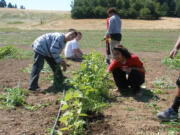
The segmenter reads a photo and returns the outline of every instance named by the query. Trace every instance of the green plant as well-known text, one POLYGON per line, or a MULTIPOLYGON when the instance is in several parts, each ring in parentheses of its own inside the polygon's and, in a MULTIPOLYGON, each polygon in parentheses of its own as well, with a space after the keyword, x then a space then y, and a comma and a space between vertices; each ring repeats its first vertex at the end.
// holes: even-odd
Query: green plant
POLYGON ((160 78, 161 79, 157 78, 154 78, 156 79, 152 82, 153 86, 157 87, 155 88, 164 89, 169 89, 177 87, 169 80, 168 80, 164 77, 160 78))
POLYGON ((165 129, 166 130, 168 131, 168 135, 175 135, 180 132, 180 127, 179 129, 180 125, 180 121, 178 119, 177 121, 163 122, 160 123, 166 126, 165 129))
POLYGON ((17 87, 13 88, 5 88, 4 93, 3 92, 0 96, 0 100, 1 104, 7 106, 11 107, 18 106, 23 106, 25 104, 25 100, 24 100, 26 96, 27 91, 19 87, 19 84, 17 87))
POLYGON ((168 58, 170 57, 165 57, 162 61, 162 63, 168 65, 169 67, 179 69, 180 67, 180 54, 178 54, 173 58, 175 59, 168 58))
POLYGON ((79 70, 75 72, 72 78, 73 79, 70 79, 66 80, 66 84, 69 84, 71 88, 67 91, 64 102, 60 102, 63 104, 62 109, 64 113, 60 119, 60 121, 63 125, 64 127, 59 130, 62 131, 66 130, 70 133, 68 134, 74 135, 83 134, 84 129, 84 125, 86 124, 85 118, 83 117, 88 117, 88 115, 91 115, 96 114, 101 111, 103 107, 107 106, 107 102, 110 96, 109 91, 109 87, 111 82, 108 78, 109 75, 106 72, 106 65, 104 61, 104 57, 101 54, 97 53, 89 53, 89 54, 85 56, 79 70))
POLYGON ((11 45, 7 45, 9 46, 1 47, 0 50, 0 59, 2 59, 6 57, 10 57, 15 58, 19 55, 19 53, 18 49, 11 45))
POLYGON ((160 89, 154 89, 151 91, 155 94, 162 94, 164 92, 160 89))
POLYGON ((52 104, 53 103, 48 102, 50 103, 45 103, 41 104, 33 105, 26 104, 25 107, 25 109, 32 111, 35 111, 39 109, 39 108, 43 108, 52 104))

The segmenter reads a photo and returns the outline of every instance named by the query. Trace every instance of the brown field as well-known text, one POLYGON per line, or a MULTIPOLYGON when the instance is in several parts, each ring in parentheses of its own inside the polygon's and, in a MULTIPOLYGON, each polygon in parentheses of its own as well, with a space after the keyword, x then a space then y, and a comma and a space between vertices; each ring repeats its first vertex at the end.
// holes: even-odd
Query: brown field
MULTIPOLYGON (((79 30, 105 30, 106 28, 106 20, 104 19, 71 19, 70 16, 70 12, 56 11, 39 11, 29 10, 9 9, 5 9, 0 8, 0 12, 3 12, 21 16, 28 14, 29 16, 27 17, 19 18, 20 24, 15 24, 18 22, 14 22, 14 25, 13 22, 13 18, 11 22, 5 20, 0 22, 0 28, 9 27, 13 27, 21 29, 27 29, 32 30, 30 29, 50 30, 62 30, 71 28, 75 28, 79 30), (33 14, 38 14, 40 18, 35 18, 33 14), (40 23, 40 22, 42 18, 43 24, 40 23), (47 16, 45 15, 48 14, 47 16)), ((180 29, 180 18, 163 17, 158 20, 147 20, 127 19, 122 19, 122 29, 180 29)))

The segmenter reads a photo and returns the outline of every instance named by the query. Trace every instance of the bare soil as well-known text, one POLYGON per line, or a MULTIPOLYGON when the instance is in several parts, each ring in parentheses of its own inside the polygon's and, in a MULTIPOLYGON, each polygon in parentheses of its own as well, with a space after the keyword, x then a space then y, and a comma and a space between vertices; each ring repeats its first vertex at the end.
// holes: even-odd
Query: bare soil
MULTIPOLYGON (((125 97, 118 93, 113 93, 113 99, 111 107, 104 110, 104 118, 92 123, 88 126, 87 135, 128 135, 147 134, 156 135, 159 131, 162 135, 167 134, 167 131, 162 130, 163 126, 160 122, 156 117, 151 107, 147 107, 147 103, 155 103, 160 106, 161 106, 160 110, 166 109, 172 102, 175 94, 175 90, 173 89, 171 90, 164 90, 164 93, 158 96, 159 97, 158 101, 153 101, 151 98, 147 99, 137 98, 133 96, 129 96, 125 97)), ((17 107, 13 109, 8 108, 0 110, 0 124, 1 122, 0 131, 0 135, 20 135, 24 134, 29 135, 42 135, 47 134, 47 129, 52 127, 56 116, 58 111, 59 104, 58 100, 62 93, 48 93, 44 94, 39 92, 29 92, 26 101, 27 103, 32 105, 43 104, 48 104, 40 108, 36 111, 32 111, 28 110, 23 107, 17 107)), ((22 68, 26 67, 34 61, 32 59, 22 60, 5 59, 0 61, 0 92, 2 92, 3 87, 15 87, 19 80, 21 88, 28 88, 29 74, 21 71, 22 68)), ((145 83, 147 91, 153 88, 152 81, 154 81, 156 77, 159 78, 165 77, 175 82, 179 72, 175 70, 170 69, 164 65, 161 64, 161 59, 167 54, 163 53, 141 52, 133 52, 137 55, 144 60, 145 67, 147 72, 146 77, 146 81, 145 83)), ((48 75, 41 73, 39 84, 42 90, 46 90, 47 88, 52 87, 50 83, 44 79, 48 75)), ((68 63, 71 65, 68 70, 70 71, 75 70, 79 67, 79 63, 70 61, 68 63)), ((96 50, 104 54, 105 50, 100 48, 96 50)), ((83 51, 88 52, 87 49, 83 51)))

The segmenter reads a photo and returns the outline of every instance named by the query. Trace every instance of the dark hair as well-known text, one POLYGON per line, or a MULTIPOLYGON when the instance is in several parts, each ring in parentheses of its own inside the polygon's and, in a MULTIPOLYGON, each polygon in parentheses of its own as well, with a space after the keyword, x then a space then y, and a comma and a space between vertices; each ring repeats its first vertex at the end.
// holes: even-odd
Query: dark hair
POLYGON ((131 53, 128 51, 129 50, 121 45, 119 45, 117 46, 113 49, 121 53, 123 57, 125 57, 127 59, 131 58, 131 53))
POLYGON ((114 13, 116 13, 116 9, 114 8, 110 8, 107 10, 107 14, 114 13))
POLYGON ((71 31, 70 30, 71 34, 75 34, 76 37, 78 33, 75 31, 71 31))
POLYGON ((75 31, 77 31, 73 28, 71 28, 67 30, 69 31, 67 32, 75 31))
POLYGON ((77 32, 78 35, 82 35, 82 33, 81 32, 77 32))

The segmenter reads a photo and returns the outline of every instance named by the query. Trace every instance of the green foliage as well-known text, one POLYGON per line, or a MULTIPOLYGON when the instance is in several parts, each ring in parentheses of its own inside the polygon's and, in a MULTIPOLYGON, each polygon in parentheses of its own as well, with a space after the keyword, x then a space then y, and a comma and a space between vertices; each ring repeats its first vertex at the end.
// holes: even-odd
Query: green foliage
POLYGON ((8 46, 1 47, 0 50, 0 59, 9 58, 19 59, 30 58, 32 57, 32 52, 28 51, 26 51, 19 49, 12 45, 8 45, 8 46))
POLYGON ((72 11, 71 9, 72 17, 73 18, 105 18, 107 17, 107 13, 106 12, 109 7, 115 7, 121 18, 131 18, 150 19, 157 19, 161 16, 175 16, 179 17, 179 6, 180 8, 179 2, 180 4, 179 0, 110 0, 112 1, 106 0, 90 0, 92 1, 86 0, 74 0, 74 1, 71 6, 72 6, 72 11))
POLYGON ((162 63, 168 65, 169 67, 179 69, 180 67, 180 54, 178 54, 173 58, 175 59, 168 58, 170 57, 165 57, 162 61, 162 63))
POLYGON ((103 107, 107 106, 107 102, 110 96, 108 90, 111 82, 108 78, 108 74, 106 72, 106 65, 104 61, 104 57, 101 54, 97 53, 91 53, 87 55, 86 55, 81 65, 79 70, 75 72, 72 78, 72 79, 67 80, 71 87, 67 92, 65 97, 65 101, 60 103, 63 103, 62 110, 66 112, 63 115, 60 119, 60 121, 64 126, 64 128, 60 129, 61 131, 68 130, 69 134, 75 135, 82 134, 84 130, 84 126, 86 122, 83 118, 88 116, 89 113, 95 114, 101 111, 103 107))
POLYGON ((1 94, 0 97, 0 104, 3 104, 1 105, 12 107, 17 106, 21 106, 25 104, 25 101, 24 100, 26 96, 24 95, 28 92, 27 91, 23 89, 18 86, 14 88, 7 88, 3 91, 5 92, 1 94))
POLYGON ((151 11, 147 8, 143 8, 140 10, 140 14, 139 18, 142 19, 146 19, 151 18, 151 11))
POLYGON ((180 0, 176 0, 176 16, 179 17, 180 17, 180 0))
POLYGON ((168 135, 175 135, 179 133, 180 131, 180 127, 179 129, 180 125, 180 121, 178 119, 177 121, 163 122, 161 122, 161 124, 166 125, 165 130, 169 131, 168 132, 168 135))
POLYGON ((17 56, 19 53, 18 49, 11 45, 7 45, 9 46, 1 47, 0 50, 0 59, 2 59, 6 57, 18 58, 17 57, 17 56))
POLYGON ((121 17, 122 18, 132 18, 151 19, 158 19, 160 15, 160 4, 158 7, 158 4, 156 0, 115 0, 110 0, 112 1, 106 0, 98 0, 100 1, 92 0, 91 1, 85 0, 75 0, 73 4, 72 5, 72 9, 71 14, 72 12, 72 18, 106 18, 107 16, 107 9, 110 7, 114 7, 116 8, 118 13, 121 17), (146 9, 146 7, 150 11, 147 17, 146 9), (140 10, 142 9, 145 8, 145 11, 143 9, 141 12, 141 16, 140 15, 140 10), (143 14, 142 12, 146 12, 143 14), (146 16, 143 16, 144 15, 146 16))

